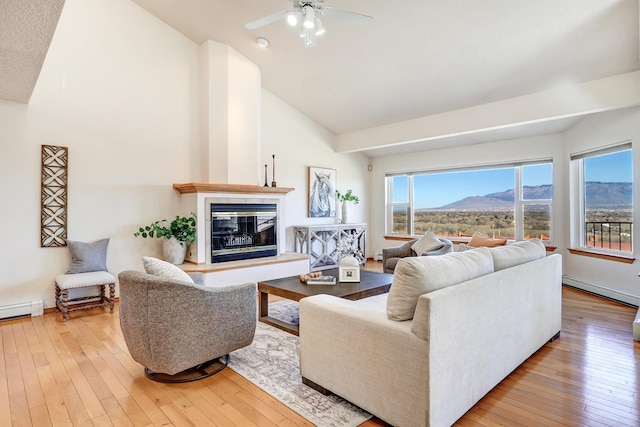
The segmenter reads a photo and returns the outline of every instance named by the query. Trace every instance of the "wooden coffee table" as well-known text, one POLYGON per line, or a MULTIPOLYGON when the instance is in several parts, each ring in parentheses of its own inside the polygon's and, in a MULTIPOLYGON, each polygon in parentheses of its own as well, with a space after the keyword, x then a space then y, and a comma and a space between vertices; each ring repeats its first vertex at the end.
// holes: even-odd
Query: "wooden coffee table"
MULTIPOLYGON (((356 300, 388 292, 394 275, 361 270, 359 283, 339 282, 335 285, 307 285, 299 281, 299 276, 294 276, 262 282, 258 282, 259 300, 259 320, 263 322, 298 336, 299 327, 268 316, 268 294, 275 295, 287 299, 298 301, 305 297, 321 294, 326 294, 351 300, 356 300)), ((338 277, 338 269, 323 270, 323 275, 330 275, 338 277)))

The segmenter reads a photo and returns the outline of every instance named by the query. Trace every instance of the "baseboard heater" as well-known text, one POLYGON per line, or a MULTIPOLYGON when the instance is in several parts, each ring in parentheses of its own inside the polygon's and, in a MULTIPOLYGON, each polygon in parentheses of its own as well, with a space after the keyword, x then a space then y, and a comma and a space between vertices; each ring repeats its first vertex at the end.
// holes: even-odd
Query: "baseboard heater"
POLYGON ((3 320, 14 319, 14 318, 39 316, 43 315, 43 300, 35 300, 30 302, 20 303, 2 306, 0 306, 0 321, 3 320))
POLYGON ((590 282, 580 279, 572 277, 567 275, 563 275, 562 282, 564 284, 605 298, 637 308, 640 304, 640 295, 633 294, 608 287, 603 285, 590 282))

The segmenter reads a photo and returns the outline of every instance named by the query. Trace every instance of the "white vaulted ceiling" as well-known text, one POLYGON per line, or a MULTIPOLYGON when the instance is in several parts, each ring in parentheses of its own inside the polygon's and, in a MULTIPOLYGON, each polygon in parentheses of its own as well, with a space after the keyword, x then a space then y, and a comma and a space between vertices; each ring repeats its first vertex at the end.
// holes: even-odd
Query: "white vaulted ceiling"
MULTIPOLYGON (((264 87, 335 134, 339 135, 462 109, 636 71, 640 68, 639 21, 638 0, 452 0, 325 0, 325 6, 345 9, 374 17, 373 25, 362 27, 326 17, 322 19, 326 32, 314 48, 306 48, 296 34, 282 20, 249 32, 243 24, 291 7, 290 0, 133 0, 144 8, 199 44, 209 39, 230 45, 260 66, 264 87), (260 49, 254 41, 259 35, 271 41, 269 49, 260 49)), ((508 135, 513 137, 562 130, 579 120, 579 116, 523 125, 513 128, 479 134, 441 138, 437 141, 404 144, 399 150, 409 151, 449 145, 480 142, 508 135)), ((394 153, 394 148, 381 143, 374 149, 347 147, 341 151, 362 151, 371 156, 394 153)))
MULTIPOLYGON (((484 112, 485 116, 508 109, 517 114, 531 100, 546 102, 554 96, 554 90, 582 85, 595 81, 636 72, 640 69, 639 0, 400 0, 325 0, 325 6, 344 9, 375 17, 371 26, 362 27, 327 17, 322 18, 326 33, 314 48, 305 48, 300 38, 282 20, 251 31, 243 27, 246 23, 291 7, 290 0, 131 0, 198 44, 210 39, 227 44, 257 64, 261 71, 263 87, 336 135, 337 151, 361 151, 370 156, 389 154, 560 131, 580 120, 581 108, 559 110, 552 120, 542 114, 521 115, 517 126, 489 120, 475 127, 454 126, 450 123, 469 116, 461 112, 478 113, 477 106, 494 105, 484 112), (382 128, 389 133, 399 133, 393 124, 408 122, 434 130, 417 136, 414 128, 400 143, 390 138, 366 145, 361 141, 370 139, 367 130, 382 128), (259 35, 271 41, 268 49, 258 47, 255 40, 259 35), (553 94, 546 99, 535 96, 541 93, 553 94), (522 97, 522 102, 499 103, 522 97), (440 121, 450 128, 437 130, 440 121)), ((0 0, 0 98, 27 103, 60 11, 63 0, 0 0)))

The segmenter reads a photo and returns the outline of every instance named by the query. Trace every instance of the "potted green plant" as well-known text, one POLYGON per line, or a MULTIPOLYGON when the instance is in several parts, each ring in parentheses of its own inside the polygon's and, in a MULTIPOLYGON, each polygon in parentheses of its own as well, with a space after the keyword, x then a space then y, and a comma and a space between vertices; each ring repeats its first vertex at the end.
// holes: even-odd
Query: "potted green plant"
POLYGON ((336 190, 336 199, 342 203, 342 216, 341 220, 342 224, 347 223, 347 202, 352 202, 357 205, 359 202, 359 198, 353 194, 352 190, 350 189, 343 194, 338 190, 336 190))
POLYGON ((180 264, 184 262, 187 248, 196 240, 196 215, 192 212, 190 217, 186 217, 177 215, 171 222, 165 219, 159 220, 140 228, 134 234, 135 237, 152 238, 166 238, 163 241, 163 256, 165 260, 174 264, 180 264))

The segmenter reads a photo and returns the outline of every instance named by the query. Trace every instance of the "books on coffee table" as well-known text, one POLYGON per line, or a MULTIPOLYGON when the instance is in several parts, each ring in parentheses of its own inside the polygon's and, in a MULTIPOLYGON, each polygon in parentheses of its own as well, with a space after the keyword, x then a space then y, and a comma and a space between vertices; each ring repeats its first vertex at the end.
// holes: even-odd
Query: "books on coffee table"
POLYGON ((305 282, 309 285, 335 285, 336 283, 336 278, 333 276, 320 276, 316 277, 311 277, 305 282))

